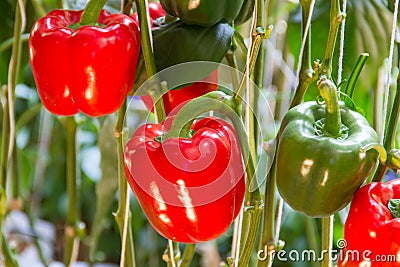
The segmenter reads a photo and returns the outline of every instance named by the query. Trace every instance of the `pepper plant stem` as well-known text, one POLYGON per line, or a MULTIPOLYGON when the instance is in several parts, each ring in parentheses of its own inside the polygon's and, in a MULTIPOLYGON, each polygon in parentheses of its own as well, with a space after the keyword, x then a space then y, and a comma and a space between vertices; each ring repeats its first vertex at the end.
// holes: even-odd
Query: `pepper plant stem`
POLYGON ((187 244, 182 256, 182 258, 178 266, 181 267, 189 267, 191 262, 194 255, 195 249, 195 244, 187 244))
MULTIPOLYGON (((157 73, 157 70, 153 50, 151 34, 151 30, 149 26, 148 20, 148 16, 147 0, 135 0, 137 8, 139 19, 140 32, 141 40, 141 47, 146 69, 147 75, 149 77, 151 77, 157 73)), ((154 107, 154 111, 158 122, 164 121, 166 116, 162 98, 163 93, 160 85, 158 80, 153 79, 153 86, 155 89, 152 95, 153 101, 155 103, 154 107)))
POLYGON ((332 266, 331 257, 332 248, 333 232, 333 215, 325 218, 322 218, 322 251, 321 255, 323 255, 323 257, 321 267, 330 267, 332 266))
POLYGON ((335 47, 337 37, 340 25, 344 16, 341 12, 339 2, 339 0, 332 0, 330 10, 330 27, 329 34, 324 57, 319 71, 319 75, 324 75, 329 78, 331 78, 332 70, 333 55, 335 47))
MULTIPOLYGON (((254 76, 255 84, 251 84, 250 88, 248 88, 247 95, 248 103, 246 106, 246 116, 248 137, 251 157, 256 160, 257 156, 258 130, 256 123, 256 118, 258 115, 258 98, 263 85, 265 54, 265 47, 261 46, 259 50, 255 65, 254 76)), ((241 239, 241 251, 238 266, 245 266, 248 262, 254 245, 263 208, 258 205, 262 201, 258 200, 254 203, 252 200, 254 196, 249 192, 246 202, 251 203, 251 209, 244 208, 244 212, 241 239)), ((256 16, 263 21, 263 16, 256 16)), ((251 183, 248 187, 254 186, 251 183)), ((256 12, 260 14, 264 12, 256 12)))
MULTIPOLYGON (((396 135, 396 131, 398 124, 400 116, 400 73, 397 78, 397 86, 394 101, 392 106, 388 123, 386 127, 384 141, 384 147, 386 151, 389 151, 395 147, 396 135)), ((387 166, 381 163, 379 163, 377 170, 374 175, 373 182, 381 182, 387 170, 387 166)))
POLYGON ((264 202, 266 203, 263 222, 259 248, 261 250, 263 250, 267 257, 265 261, 258 261, 258 267, 272 266, 272 262, 273 258, 271 253, 277 250, 278 238, 275 234, 275 215, 276 181, 275 175, 276 165, 276 161, 274 157, 270 170, 267 175, 266 180, 265 198, 264 202))
POLYGON ((289 108, 290 109, 298 105, 302 102, 307 89, 311 83, 315 80, 316 76, 314 75, 314 71, 311 64, 311 18, 315 0, 301 0, 300 3, 302 10, 302 33, 304 46, 303 47, 303 53, 300 60, 299 60, 301 65, 298 74, 298 82, 295 94, 292 99, 289 108))
POLYGON ((332 81, 322 76, 318 83, 318 87, 321 95, 325 102, 326 109, 326 116, 323 131, 326 135, 333 137, 338 137, 340 134, 341 122, 341 118, 339 104, 336 87, 332 81))
POLYGON ((37 15, 40 17, 44 17, 46 15, 46 11, 43 5, 42 6, 42 1, 36 0, 32 0, 32 5, 33 5, 37 15))
MULTIPOLYGON (((262 45, 265 38, 269 36, 271 28, 266 30, 265 9, 266 0, 256 0, 255 7, 255 19, 252 28, 252 45, 250 49, 250 53, 245 71, 241 80, 235 98, 238 104, 242 104, 240 100, 246 92, 249 103, 246 108, 246 122, 249 135, 246 143, 249 144, 249 152, 247 158, 251 164, 247 164, 246 169, 247 176, 250 182, 247 186, 244 211, 242 222, 242 227, 240 237, 240 249, 238 266, 247 266, 254 246, 257 234, 262 213, 263 205, 259 188, 256 180, 255 173, 254 162, 257 158, 257 135, 258 131, 255 128, 255 117, 257 114, 258 89, 254 85, 250 86, 246 83, 252 74, 255 65, 263 66, 265 53, 262 45), (255 190, 251 191, 254 186, 256 186, 255 190)), ((258 84, 262 89, 263 81, 263 68, 259 68, 255 73, 258 84)), ((244 138, 239 136, 239 142, 244 138)), ((238 113, 239 117, 242 115, 238 113)))
MULTIPOLYGON (((12 159, 14 150, 15 134, 14 102, 15 90, 21 58, 21 47, 22 45, 21 36, 25 28, 26 21, 25 12, 25 0, 16 1, 15 19, 13 35, 12 51, 8 71, 8 84, 4 88, 4 100, 3 111, 2 134, 2 144, 0 168, 0 229, 2 229, 4 220, 6 213, 6 207, 7 197, 6 192, 7 176, 9 173, 9 165, 12 159)), ((4 235, 0 241, 0 246, 3 250, 8 248, 7 240, 6 240, 4 235)), ((12 263, 14 257, 9 249, 9 255, 6 255, 6 265, 12 263)))
POLYGON ((83 12, 80 20, 78 24, 81 25, 92 25, 96 24, 99 16, 107 0, 90 0, 87 4, 83 12))
POLYGON ((77 200, 76 202, 77 194, 76 195, 77 187, 77 179, 76 150, 76 136, 77 126, 74 116, 62 118, 66 134, 67 156, 66 154, 67 162, 67 182, 68 204, 68 208, 66 221, 65 234, 65 243, 64 264, 67 266, 71 266, 75 261, 77 257, 77 253, 79 244, 76 234, 76 228, 78 215, 77 214, 77 200))
POLYGON ((118 208, 115 214, 115 218, 120 232, 121 240, 124 241, 122 245, 124 254, 121 255, 121 266, 134 267, 136 266, 135 261, 135 257, 133 237, 131 223, 132 216, 129 207, 129 199, 128 184, 125 176, 124 169, 123 161, 124 137, 124 132, 123 128, 124 120, 126 114, 126 110, 127 106, 125 101, 121 107, 118 112, 118 117, 115 129, 115 135, 117 143, 118 163, 118 173, 119 195, 118 208), (125 218, 128 218, 126 222, 125 218))

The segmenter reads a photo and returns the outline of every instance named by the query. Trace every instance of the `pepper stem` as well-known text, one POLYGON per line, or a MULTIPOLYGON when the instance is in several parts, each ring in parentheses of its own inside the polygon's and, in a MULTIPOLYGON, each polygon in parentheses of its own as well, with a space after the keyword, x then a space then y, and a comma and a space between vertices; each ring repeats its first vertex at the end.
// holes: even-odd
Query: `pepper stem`
POLYGON ((321 96, 324 100, 326 108, 326 116, 325 123, 323 129, 323 133, 329 136, 335 137, 339 137, 341 133, 341 120, 339 104, 337 93, 337 89, 333 82, 325 77, 323 75, 317 84, 319 89, 321 96))
POLYGON ((107 1, 105 0, 90 0, 87 4, 83 12, 80 20, 78 24, 81 25, 91 25, 96 24, 99 16, 104 6, 107 1))

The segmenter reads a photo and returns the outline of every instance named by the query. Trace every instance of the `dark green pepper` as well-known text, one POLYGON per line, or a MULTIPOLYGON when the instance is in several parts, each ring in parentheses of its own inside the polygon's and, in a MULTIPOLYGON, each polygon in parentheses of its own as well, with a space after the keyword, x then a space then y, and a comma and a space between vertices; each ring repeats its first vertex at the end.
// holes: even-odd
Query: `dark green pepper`
MULTIPOLYGON (((211 26, 219 22, 230 22, 234 20, 238 17, 239 13, 244 14, 249 14, 248 9, 253 8, 255 4, 251 4, 255 0, 181 0, 160 0, 160 2, 165 11, 172 16, 179 17, 181 21, 187 24, 193 24, 206 27, 211 26), (250 1, 250 5, 246 2, 250 1), (242 6, 245 10, 242 10, 242 6)), ((242 22, 243 18, 241 18, 242 22)))
MULTIPOLYGON (((321 105, 315 102, 306 102, 288 111, 282 122, 278 143, 276 174, 278 190, 285 201, 294 209, 312 217, 326 217, 345 207, 351 200, 353 195, 373 169, 379 154, 374 150, 370 150, 371 146, 378 144, 378 135, 362 115, 346 107, 341 103, 340 107, 337 99, 332 102, 323 96, 326 105, 321 105), (332 116, 339 121, 338 128, 333 131, 337 134, 331 134, 328 123, 332 122, 332 116)), ((335 86, 332 98, 337 98, 335 86)))

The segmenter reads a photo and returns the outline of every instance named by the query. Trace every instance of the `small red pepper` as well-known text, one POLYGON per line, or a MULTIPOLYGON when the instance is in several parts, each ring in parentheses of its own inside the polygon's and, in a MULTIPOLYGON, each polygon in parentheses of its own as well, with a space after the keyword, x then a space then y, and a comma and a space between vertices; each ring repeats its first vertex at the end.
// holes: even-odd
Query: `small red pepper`
POLYGON ((354 196, 346 222, 344 231, 345 247, 341 252, 338 265, 340 267, 367 266, 371 267, 400 266, 400 220, 399 216, 400 194, 400 178, 386 183, 378 183, 374 182, 366 185, 357 190, 354 196))
MULTIPOLYGON (((165 108, 166 115, 172 114, 176 114, 183 106, 185 104, 189 101, 210 92, 218 90, 218 69, 202 80, 198 82, 192 84, 178 89, 170 90, 166 93, 163 96, 164 110, 165 108)), ((147 95, 141 97, 146 106, 149 110, 153 110, 153 106, 154 104, 151 96, 147 95)))
MULTIPOLYGON (((166 11, 162 8, 161 4, 157 2, 149 2, 148 4, 149 16, 151 24, 152 25, 154 21, 166 15, 166 11)), ((130 17, 138 24, 139 24, 138 12, 134 12, 130 17)))
POLYGON ((29 53, 31 65, 39 95, 45 107, 51 112, 57 115, 73 115, 81 111, 90 116, 106 115, 115 111, 120 107, 132 88, 134 82, 136 67, 140 49, 140 38, 138 26, 131 18, 122 14, 111 14, 103 10, 98 19, 98 26, 86 25, 73 29, 80 20, 83 11, 61 10, 54 10, 36 22, 32 28, 29 43, 29 53))
POLYGON ((137 129, 125 147, 124 152, 124 165, 128 181, 150 223, 162 236, 177 242, 196 243, 214 239, 222 235, 228 228, 239 212, 244 198, 245 188, 244 172, 239 145, 233 127, 223 120, 215 117, 208 117, 192 123, 191 129, 194 133, 191 138, 170 138, 161 143, 155 140, 167 131, 170 120, 161 124, 146 124, 137 129))

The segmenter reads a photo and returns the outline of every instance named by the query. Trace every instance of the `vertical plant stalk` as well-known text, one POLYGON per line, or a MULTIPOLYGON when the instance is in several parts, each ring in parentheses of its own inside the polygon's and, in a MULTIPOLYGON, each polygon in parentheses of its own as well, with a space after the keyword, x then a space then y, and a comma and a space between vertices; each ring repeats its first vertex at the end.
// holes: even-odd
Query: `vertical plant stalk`
POLYGON ((311 20, 315 4, 315 0, 301 0, 300 3, 302 10, 302 46, 299 57, 299 62, 297 78, 298 76, 298 82, 294 97, 292 99, 289 108, 290 109, 296 106, 302 102, 307 89, 309 86, 316 78, 314 70, 311 64, 311 20))
POLYGON ((334 215, 325 218, 322 218, 322 251, 321 255, 323 256, 321 267, 332 267, 331 255, 332 251, 333 235, 333 225, 334 215))
POLYGON ((335 138, 340 136, 341 122, 341 117, 338 98, 337 89, 334 83, 330 80, 322 76, 318 82, 318 87, 320 94, 323 99, 325 103, 325 117, 326 115, 325 122, 323 128, 323 133, 328 136, 335 138))
POLYGON ((340 25, 343 20, 345 16, 340 9, 339 0, 332 0, 330 10, 330 27, 328 39, 325 52, 324 57, 319 70, 319 76, 323 75, 327 77, 327 78, 331 78, 332 71, 333 57, 335 46, 340 25))
MULTIPOLYGON (((152 88, 154 89, 149 92, 153 100, 154 106, 154 113, 156 118, 156 122, 161 122, 165 120, 166 116, 162 98, 163 92, 163 88, 161 85, 159 80, 154 76, 157 72, 156 64, 153 52, 153 46, 151 30, 149 17, 148 0, 135 0, 139 21, 141 44, 141 48, 144 60, 144 62, 148 78, 152 78, 152 88)), ((175 253, 180 255, 179 247, 175 244, 169 249, 179 248, 175 253)), ((173 250, 171 254, 174 254, 173 250)))
MULTIPOLYGON (((342 81, 343 70, 344 54, 345 40, 346 22, 346 18, 344 18, 341 24, 340 33, 340 43, 339 52, 338 69, 338 73, 337 82, 339 85, 342 81)), ((346 14, 347 10, 347 0, 343 0, 342 7, 342 12, 346 14)))
MULTIPOLYGON (((307 216, 304 216, 304 218, 305 228, 307 241, 311 250, 317 252, 319 249, 320 240, 318 238, 318 230, 317 226, 316 221, 315 219, 307 216)), ((312 267, 319 267, 319 263, 314 261, 311 264, 312 267)))
POLYGON ((38 0, 31 0, 35 10, 36 14, 40 17, 44 17, 46 15, 46 11, 43 5, 42 6, 42 1, 38 0))
POLYGON ((76 140, 77 124, 73 116, 71 116, 62 118, 66 134, 67 155, 66 156, 67 161, 66 165, 67 171, 67 185, 68 203, 68 207, 65 230, 65 239, 64 260, 64 264, 68 267, 72 265, 76 262, 78 254, 79 248, 79 240, 77 236, 77 232, 78 216, 77 212, 78 208, 77 203, 77 173, 76 154, 77 156, 76 140))
POLYGON ((275 234, 275 215, 276 181, 275 175, 276 169, 276 161, 274 157, 271 167, 267 175, 266 179, 265 198, 264 202, 266 203, 264 211, 264 217, 262 227, 262 231, 260 241, 259 249, 264 251, 267 255, 266 261, 258 261, 258 267, 272 266, 273 256, 273 251, 277 251, 278 245, 278 238, 275 234))
POLYGON ((195 244, 187 244, 182 256, 182 258, 179 264, 179 267, 189 267, 195 252, 195 244))
MULTIPOLYGON (((276 200, 276 179, 275 175, 276 165, 276 161, 274 157, 270 170, 266 177, 265 206, 263 222, 259 248, 261 250, 267 250, 265 252, 267 257, 265 261, 258 261, 258 266, 272 266, 273 257, 272 252, 277 250, 279 238, 277 229, 281 226, 276 224, 275 220, 280 221, 281 219, 281 212, 278 212, 278 218, 276 218, 275 204, 276 200)), ((313 68, 311 66, 311 19, 316 0, 304 0, 300 2, 302 9, 302 27, 303 31, 302 46, 299 57, 298 78, 299 79, 295 94, 290 104, 289 109, 301 103, 307 88, 315 80, 313 68)))
POLYGON ((115 219, 119 228, 121 238, 122 242, 122 248, 121 255, 120 266, 132 267, 136 267, 135 258, 133 236, 131 224, 132 217, 131 213, 129 209, 129 189, 127 181, 125 176, 124 169, 123 159, 124 139, 124 132, 123 128, 124 120, 126 114, 126 110, 127 106, 125 101, 121 107, 118 112, 118 117, 115 130, 115 135, 117 143, 118 161, 118 175, 119 193, 119 197, 118 208, 115 214, 115 219))
MULTIPOLYGON (((251 75, 258 59, 260 48, 264 39, 269 37, 272 28, 265 29, 265 0, 256 0, 255 9, 255 18, 252 27, 252 42, 247 59, 245 71, 239 85, 238 89, 235 95, 235 100, 237 105, 241 105, 243 96, 246 91, 249 104, 246 108, 246 123, 249 134, 247 142, 249 146, 248 156, 244 155, 248 160, 246 168, 246 174, 248 179, 246 195, 244 200, 245 206, 243 212, 242 224, 239 243, 240 249, 239 259, 234 262, 235 266, 247 266, 249 262, 250 258, 255 242, 262 213, 263 203, 258 185, 254 191, 250 192, 249 188, 254 184, 255 174, 254 161, 257 157, 257 152, 256 139, 257 131, 254 131, 254 116, 252 108, 256 100, 254 92, 255 88, 250 88, 249 78, 251 75)), ((263 79, 257 76, 258 80, 263 79)), ((237 115, 241 118, 241 113, 237 115)), ((263 73, 258 74, 263 76, 263 73)))
POLYGON ((78 25, 92 25, 96 24, 99 16, 107 0, 89 0, 89 1, 86 5, 79 22, 78 25))
MULTIPOLYGON (((400 116, 400 72, 397 78, 397 85, 396 92, 392 108, 391 109, 389 120, 387 125, 387 129, 385 132, 384 143, 384 147, 386 151, 390 151, 395 147, 396 137, 396 131, 398 124, 400 116)), ((388 167, 380 162, 376 171, 373 178, 373 182, 381 182, 386 172, 388 167)))
MULTIPOLYGON (((384 133, 381 134, 381 138, 385 148, 387 152, 393 148, 395 144, 396 132, 400 110, 400 73, 397 79, 397 84, 396 93, 393 105, 391 110, 388 124, 386 126, 386 115, 388 112, 388 103, 390 82, 392 67, 392 63, 394 55, 394 47, 396 34, 398 14, 399 12, 399 0, 395 0, 394 6, 394 10, 392 30, 390 46, 388 68, 388 74, 385 86, 384 111, 383 125, 384 133)), ((373 182, 381 182, 388 168, 380 162, 378 168, 373 178, 373 182)), ((397 64, 400 65, 400 60, 397 64)))
MULTIPOLYGON (((1 167, 0 174, 0 229, 3 229, 3 223, 6 211, 7 194, 6 196, 7 176, 9 173, 9 165, 13 156, 15 137, 14 99, 17 80, 21 56, 21 44, 22 46, 21 36, 25 29, 26 18, 25 13, 25 0, 18 0, 16 6, 15 16, 11 60, 10 58, 8 73, 8 83, 4 91, 3 107, 2 144, 1 158, 0 167, 1 167)), ((9 250, 7 241, 3 235, 0 241, 0 246, 5 256, 5 262, 6 266, 18 266, 11 251, 9 250)))
POLYGON ((178 265, 178 261, 180 260, 181 256, 178 243, 171 241, 173 240, 168 240, 168 243, 167 248, 164 253, 162 259, 167 263, 167 267, 177 267, 178 265))
MULTIPOLYGON (((135 0, 138 14, 139 18, 140 34, 141 40, 141 47, 144 59, 147 75, 149 78, 156 74, 157 70, 154 56, 153 52, 153 48, 151 30, 149 23, 148 3, 147 0, 135 0)), ((161 122, 165 120, 165 111, 162 98, 163 92, 158 80, 154 79, 152 87, 153 86, 155 90, 153 90, 151 95, 154 103, 154 112, 158 122, 161 122)))

